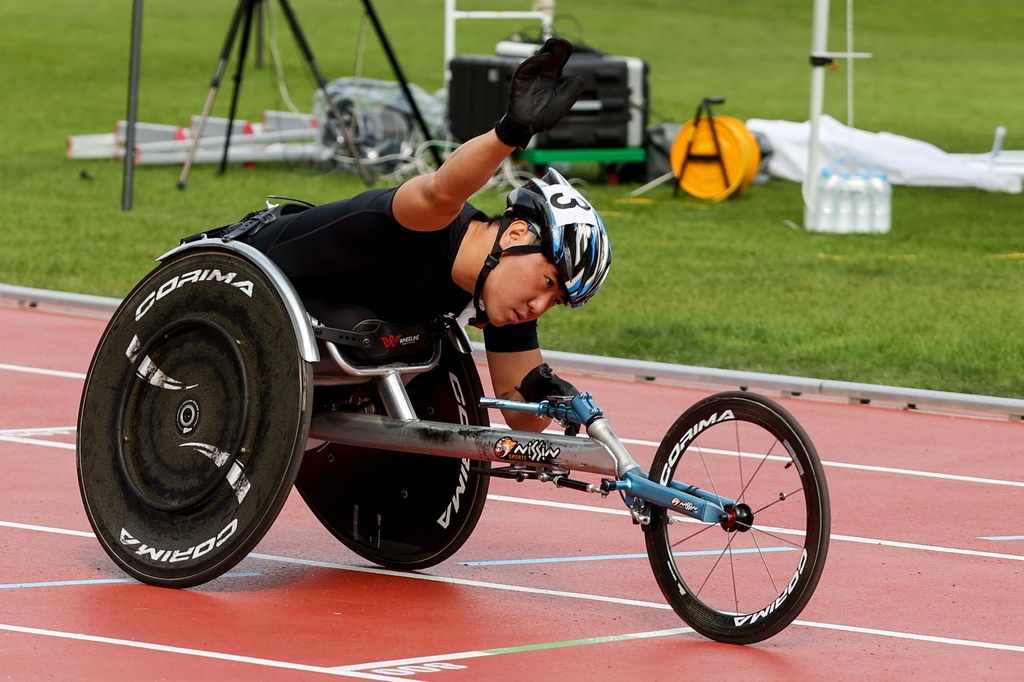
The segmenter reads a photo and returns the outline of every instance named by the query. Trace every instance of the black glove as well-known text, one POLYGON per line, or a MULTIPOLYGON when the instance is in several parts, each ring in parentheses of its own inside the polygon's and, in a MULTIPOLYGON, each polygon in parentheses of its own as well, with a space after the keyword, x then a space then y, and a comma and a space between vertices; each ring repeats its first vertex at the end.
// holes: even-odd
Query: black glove
POLYGON ((499 139, 506 145, 525 148, 535 133, 551 130, 571 108, 584 89, 584 81, 577 77, 560 80, 563 67, 574 50, 569 42, 560 38, 550 38, 536 55, 524 61, 517 69, 512 80, 507 113, 495 124, 495 131, 499 139))
POLYGON ((524 377, 520 385, 515 388, 528 402, 539 402, 551 397, 570 397, 578 395, 579 391, 570 383, 554 374, 547 363, 543 363, 532 370, 524 377))

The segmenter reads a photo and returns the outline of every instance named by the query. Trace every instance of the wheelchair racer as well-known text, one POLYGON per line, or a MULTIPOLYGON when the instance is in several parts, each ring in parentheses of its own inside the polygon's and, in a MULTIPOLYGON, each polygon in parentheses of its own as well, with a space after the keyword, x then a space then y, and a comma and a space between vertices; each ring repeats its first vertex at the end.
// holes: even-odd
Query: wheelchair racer
MULTIPOLYGON (((492 130, 459 146, 436 172, 413 178, 397 188, 370 190, 351 198, 284 216, 243 238, 269 256, 291 280, 301 296, 362 306, 384 320, 413 322, 443 315, 459 315, 471 302, 475 315, 471 323, 483 328, 488 364, 495 395, 506 399, 538 401, 550 396, 576 394, 571 384, 553 374, 540 354, 536 319, 557 304, 580 307, 600 290, 611 264, 611 249, 602 218, 578 192, 554 169, 508 194, 506 213, 492 218, 465 202, 490 179, 502 161, 517 147, 526 147, 534 133, 550 130, 570 109, 584 88, 581 78, 561 80, 561 72, 573 49, 567 41, 552 37, 537 54, 521 64, 513 78, 507 111, 492 130)), ((542 431, 549 422, 521 412, 505 412, 505 419, 513 429, 542 431)))

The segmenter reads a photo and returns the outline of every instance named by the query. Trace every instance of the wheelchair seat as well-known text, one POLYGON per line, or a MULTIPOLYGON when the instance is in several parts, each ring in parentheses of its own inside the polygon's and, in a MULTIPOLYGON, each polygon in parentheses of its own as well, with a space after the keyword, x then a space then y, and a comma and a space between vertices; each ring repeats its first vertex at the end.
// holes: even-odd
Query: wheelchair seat
POLYGON ((306 310, 322 326, 313 328, 320 340, 334 343, 343 356, 353 365, 376 367, 394 363, 418 364, 429 361, 434 351, 434 347, 445 331, 443 325, 429 322, 389 322, 360 306, 307 297, 302 297, 302 302, 306 310))

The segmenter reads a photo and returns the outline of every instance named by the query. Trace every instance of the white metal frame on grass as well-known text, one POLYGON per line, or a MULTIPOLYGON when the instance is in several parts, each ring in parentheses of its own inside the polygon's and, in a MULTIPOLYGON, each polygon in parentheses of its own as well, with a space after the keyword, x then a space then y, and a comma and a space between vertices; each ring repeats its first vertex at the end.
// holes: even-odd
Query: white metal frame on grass
POLYGON ((444 70, 444 84, 447 89, 451 80, 450 61, 455 55, 456 45, 455 41, 457 20, 466 19, 538 19, 542 25, 542 34, 545 39, 552 35, 554 1, 550 3, 550 10, 534 11, 458 11, 456 0, 445 0, 444 70))
POLYGON ((805 203, 804 224, 807 229, 814 228, 817 205, 817 187, 820 171, 818 167, 819 147, 819 124, 823 109, 825 78, 825 68, 836 58, 847 58, 847 88, 848 126, 853 128, 853 60, 860 58, 871 58, 871 53, 853 53, 853 21, 852 16, 853 0, 847 0, 847 50, 843 52, 829 52, 827 47, 828 37, 830 0, 815 0, 812 24, 812 47, 810 56, 812 69, 810 92, 810 119, 811 127, 807 173, 804 189, 804 199, 805 203))

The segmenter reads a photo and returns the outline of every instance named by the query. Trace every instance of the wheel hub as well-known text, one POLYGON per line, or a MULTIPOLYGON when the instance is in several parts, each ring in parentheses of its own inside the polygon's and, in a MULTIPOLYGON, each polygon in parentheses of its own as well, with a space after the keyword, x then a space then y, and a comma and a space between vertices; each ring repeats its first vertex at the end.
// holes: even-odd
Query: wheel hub
POLYGON ((734 532, 736 531, 745 532, 749 531, 753 524, 754 516, 752 511, 749 506, 743 503, 733 505, 727 505, 724 509, 726 513, 722 515, 721 524, 722 528, 729 532, 734 532))
POLYGON ((176 416, 176 423, 180 434, 187 437, 198 426, 199 420, 199 407, 197 402, 192 399, 186 399, 178 408, 176 416))

